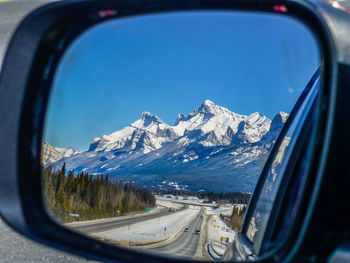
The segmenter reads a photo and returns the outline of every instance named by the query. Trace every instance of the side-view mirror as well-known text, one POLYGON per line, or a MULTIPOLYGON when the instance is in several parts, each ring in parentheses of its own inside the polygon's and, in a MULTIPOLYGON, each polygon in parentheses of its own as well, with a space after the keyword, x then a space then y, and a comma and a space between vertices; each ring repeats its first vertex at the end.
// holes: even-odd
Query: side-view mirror
POLYGON ((345 243, 350 241, 350 219, 347 213, 347 190, 350 183, 347 154, 350 143, 349 91, 350 79, 350 40, 344 32, 350 28, 348 9, 340 3, 293 1, 185 1, 92 1, 56 2, 38 9, 25 18, 16 31, 7 51, 0 78, 1 120, 0 158, 0 213, 4 220, 17 231, 44 244, 100 261, 147 262, 231 261, 284 262, 322 262, 335 257, 332 253, 339 246, 348 254, 345 243))

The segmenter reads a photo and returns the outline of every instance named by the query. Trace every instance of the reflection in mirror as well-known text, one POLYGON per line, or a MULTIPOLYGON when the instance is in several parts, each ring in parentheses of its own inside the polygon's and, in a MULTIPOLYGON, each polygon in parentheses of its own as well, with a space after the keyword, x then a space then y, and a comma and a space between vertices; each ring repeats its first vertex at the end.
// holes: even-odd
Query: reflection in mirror
MULTIPOLYGON (((267 172, 267 176, 262 187, 262 189, 252 214, 248 219, 248 225, 246 233, 247 238, 254 244, 254 249, 257 254, 261 251, 263 245, 262 243, 266 233, 265 233, 271 215, 271 211, 281 183, 283 179, 283 175, 287 170, 288 162, 296 145, 298 136, 301 132, 304 124, 308 115, 311 111, 319 90, 320 82, 319 74, 317 71, 305 90, 304 95, 299 106, 295 106, 298 110, 294 117, 291 121, 286 133, 282 138, 280 145, 276 149, 277 151, 267 172)), ((272 246, 269 241, 265 246, 272 246)), ((284 233, 279 233, 280 237, 284 233)))
POLYGON ((55 74, 42 143, 42 155, 44 199, 50 213, 67 227, 117 246, 124 246, 169 257, 216 260, 222 256, 240 230, 245 210, 263 167, 275 141, 300 95, 320 64, 319 48, 311 32, 301 23, 285 16, 255 13, 212 11, 157 14, 120 19, 99 24, 80 35, 66 51, 55 74))

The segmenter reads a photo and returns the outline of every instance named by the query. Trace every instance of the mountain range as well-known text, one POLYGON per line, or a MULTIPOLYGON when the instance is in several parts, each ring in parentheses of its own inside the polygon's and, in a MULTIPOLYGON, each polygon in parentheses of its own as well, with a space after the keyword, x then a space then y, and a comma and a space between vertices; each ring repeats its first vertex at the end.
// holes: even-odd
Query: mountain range
POLYGON ((64 158, 67 158, 73 155, 78 154, 81 152, 71 147, 67 148, 62 148, 54 147, 50 145, 46 142, 42 142, 41 148, 42 154, 42 161, 45 166, 50 165, 48 164, 54 163, 64 158))
POLYGON ((65 162, 67 170, 72 170, 77 173, 82 172, 88 172, 92 174, 109 174, 110 178, 132 181, 137 185, 153 189, 168 189, 225 192, 239 191, 252 192, 260 173, 274 142, 287 119, 289 114, 278 112, 272 120, 257 112, 247 116, 235 113, 224 107, 220 106, 209 100, 205 100, 200 107, 187 115, 179 114, 174 125, 168 125, 157 116, 149 112, 143 112, 140 118, 128 126, 116 132, 93 139, 88 150, 82 153, 72 148, 65 149, 53 147, 43 142, 43 159, 44 165, 52 164, 54 169, 60 169, 65 162))

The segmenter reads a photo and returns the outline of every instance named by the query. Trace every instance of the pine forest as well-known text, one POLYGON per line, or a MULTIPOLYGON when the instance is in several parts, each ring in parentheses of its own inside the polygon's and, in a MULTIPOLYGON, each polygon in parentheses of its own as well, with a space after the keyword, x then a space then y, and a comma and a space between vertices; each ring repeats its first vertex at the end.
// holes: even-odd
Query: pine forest
POLYGON ((124 183, 120 181, 110 181, 108 174, 94 176, 82 172, 76 175, 71 171, 66 171, 64 163, 60 171, 53 171, 52 166, 42 168, 43 173, 43 187, 44 198, 47 207, 54 217, 63 222, 68 222, 104 218, 123 215, 129 212, 145 210, 155 206, 156 201, 154 194, 147 190, 134 188, 131 182, 124 183))

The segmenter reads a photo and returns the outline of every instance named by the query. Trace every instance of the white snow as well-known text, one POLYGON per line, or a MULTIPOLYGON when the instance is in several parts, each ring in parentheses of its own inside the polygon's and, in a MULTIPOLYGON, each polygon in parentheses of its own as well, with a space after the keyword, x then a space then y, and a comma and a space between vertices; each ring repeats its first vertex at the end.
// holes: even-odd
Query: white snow
POLYGON ((125 240, 133 242, 151 242, 160 241, 166 239, 172 239, 189 224, 191 223, 200 211, 200 208, 196 207, 190 207, 182 211, 173 213, 169 215, 160 217, 127 226, 97 233, 94 233, 93 236, 101 238, 105 238, 119 241, 121 240, 125 240))
POLYGON ((229 204, 228 206, 221 206, 218 208, 212 208, 206 207, 206 214, 209 215, 221 215, 219 214, 227 215, 231 215, 233 210, 233 205, 229 204))

